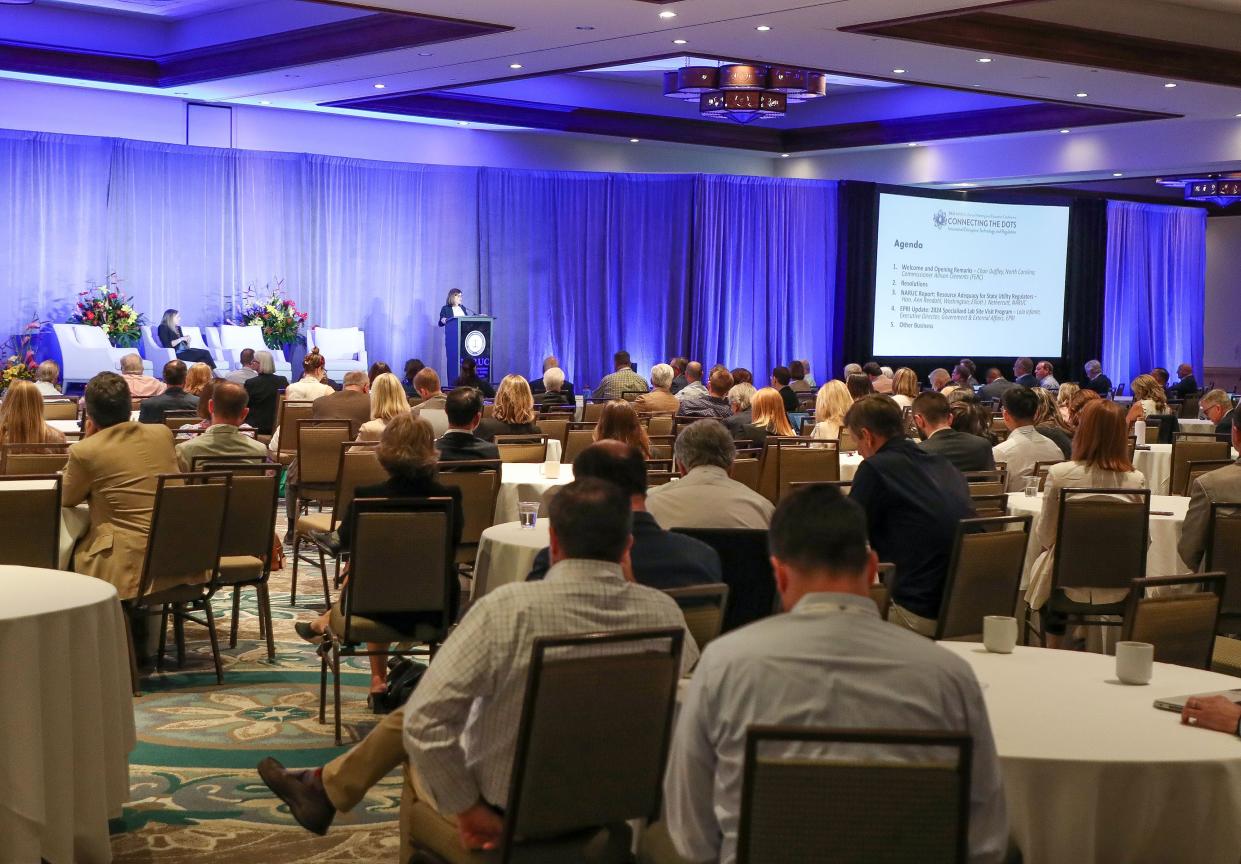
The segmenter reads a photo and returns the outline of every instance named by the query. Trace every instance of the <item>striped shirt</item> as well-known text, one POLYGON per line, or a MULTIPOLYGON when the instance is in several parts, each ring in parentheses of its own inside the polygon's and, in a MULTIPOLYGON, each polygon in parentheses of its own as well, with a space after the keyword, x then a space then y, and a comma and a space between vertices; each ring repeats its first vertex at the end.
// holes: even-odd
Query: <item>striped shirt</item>
MULTIPOLYGON (((675 602, 661 591, 625 581, 620 565, 600 561, 576 559, 555 563, 542 581, 507 584, 487 594, 474 604, 439 652, 405 708, 405 750, 422 786, 445 816, 462 812, 482 799, 498 807, 505 808, 533 645, 537 638, 601 632, 685 626, 684 618, 675 602)), ((697 660, 698 650, 687 630, 682 657, 682 672, 687 673, 697 660)))

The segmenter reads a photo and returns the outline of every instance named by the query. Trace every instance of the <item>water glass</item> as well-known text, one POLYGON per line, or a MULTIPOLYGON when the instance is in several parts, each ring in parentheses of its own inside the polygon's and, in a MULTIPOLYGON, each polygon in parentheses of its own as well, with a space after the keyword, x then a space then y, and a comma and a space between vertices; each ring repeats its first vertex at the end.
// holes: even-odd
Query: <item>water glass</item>
POLYGON ((1037 477, 1030 477, 1025 480, 1024 493, 1027 497, 1036 497, 1040 492, 1041 479, 1037 477))
POLYGON ((539 508, 540 506, 539 502, 522 501, 518 505, 520 527, 524 529, 533 529, 536 527, 539 508))

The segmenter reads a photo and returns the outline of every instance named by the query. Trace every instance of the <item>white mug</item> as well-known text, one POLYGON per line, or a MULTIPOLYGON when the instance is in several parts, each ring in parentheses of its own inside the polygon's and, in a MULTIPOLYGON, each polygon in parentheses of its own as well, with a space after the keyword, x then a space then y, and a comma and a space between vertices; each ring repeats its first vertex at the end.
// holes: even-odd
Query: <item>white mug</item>
POLYGON ((561 466, 559 461, 549 460, 543 463, 542 473, 545 478, 552 479, 556 479, 560 477, 560 472, 561 466))
POLYGON ((1121 641, 1116 643, 1116 676, 1122 683, 1134 685, 1145 685, 1151 680, 1153 669, 1153 656, 1154 646, 1149 643, 1130 641, 1121 641))
POLYGON ((994 653, 1011 654, 1016 646, 1018 630, 1016 617, 991 615, 983 618, 983 643, 987 651, 994 653))

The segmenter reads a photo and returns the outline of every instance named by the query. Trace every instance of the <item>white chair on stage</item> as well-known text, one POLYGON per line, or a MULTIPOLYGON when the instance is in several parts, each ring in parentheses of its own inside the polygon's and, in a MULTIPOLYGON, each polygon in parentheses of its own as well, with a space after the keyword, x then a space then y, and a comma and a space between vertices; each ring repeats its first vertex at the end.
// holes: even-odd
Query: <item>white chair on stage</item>
POLYGON ((283 376, 292 381, 292 369, 282 350, 267 347, 264 341, 261 327, 257 325, 249 326, 221 325, 217 327, 204 328, 208 348, 215 354, 215 349, 222 349, 222 354, 233 367, 240 367, 240 352, 246 348, 269 351, 273 357, 276 374, 283 376))
MULTIPOLYGON (((65 384, 88 382, 92 377, 102 371, 119 372, 120 359, 125 355, 139 353, 139 347, 119 348, 112 346, 102 328, 89 325, 73 324, 53 324, 53 330, 60 348, 62 376, 65 384)), ((145 374, 152 374, 153 365, 150 360, 143 360, 145 374)))
POLYGON ((338 382, 342 381, 344 374, 350 371, 368 371, 368 360, 364 332, 357 327, 341 328, 316 327, 311 328, 308 337, 308 350, 318 348, 325 361, 325 370, 328 377, 338 382))
MULTIPOLYGON (((159 342, 157 334, 158 326, 143 326, 142 332, 143 353, 156 367, 161 368, 166 363, 177 358, 175 350, 163 347, 159 342)), ((188 347, 208 350, 211 354, 218 373, 226 373, 233 368, 224 349, 210 347, 205 343, 201 328, 193 326, 182 326, 182 334, 190 339, 188 347)))

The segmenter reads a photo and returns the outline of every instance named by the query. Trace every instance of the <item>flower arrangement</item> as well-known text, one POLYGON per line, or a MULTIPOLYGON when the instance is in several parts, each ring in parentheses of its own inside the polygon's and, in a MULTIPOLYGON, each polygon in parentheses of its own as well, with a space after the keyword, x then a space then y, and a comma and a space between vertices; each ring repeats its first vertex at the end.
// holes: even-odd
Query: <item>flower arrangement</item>
POLYGON ((69 318, 69 323, 90 325, 103 328, 111 343, 118 347, 132 347, 139 343, 141 336, 141 327, 146 324, 145 316, 135 311, 132 297, 124 295, 120 290, 120 281, 116 273, 111 273, 106 284, 81 292, 77 301, 74 314, 69 318))
POLYGON ((258 295, 253 285, 249 285, 243 290, 241 311, 229 323, 250 326, 259 325, 262 330, 265 344, 270 348, 282 348, 297 344, 305 344, 306 338, 302 331, 308 318, 308 313, 299 311, 295 302, 283 293, 283 280, 277 280, 274 288, 269 284, 264 287, 264 299, 257 299, 258 295))
POLYGON ((0 369, 0 395, 8 389, 15 380, 33 381, 37 365, 33 348, 33 339, 40 331, 44 323, 36 319, 25 326, 22 333, 12 337, 0 346, 0 360, 4 361, 0 369))

